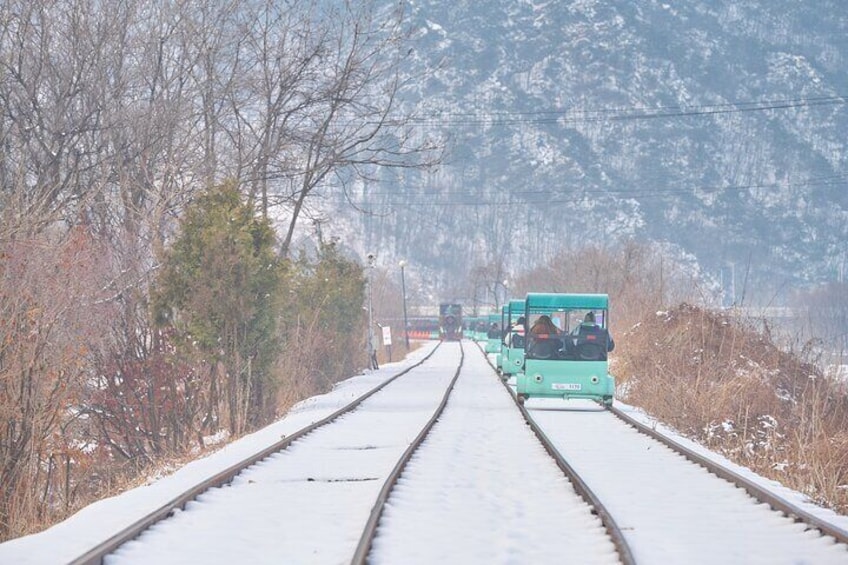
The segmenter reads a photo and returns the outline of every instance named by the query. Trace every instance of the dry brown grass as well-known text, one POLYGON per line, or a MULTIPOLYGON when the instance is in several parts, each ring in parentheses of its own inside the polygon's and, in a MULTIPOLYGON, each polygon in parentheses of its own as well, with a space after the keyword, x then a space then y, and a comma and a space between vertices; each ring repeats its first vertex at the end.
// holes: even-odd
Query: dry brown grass
POLYGON ((848 511, 848 400, 844 385, 826 378, 818 367, 776 347, 767 334, 759 333, 722 314, 684 304, 672 310, 648 318, 618 339, 616 374, 622 387, 624 401, 640 407, 690 438, 763 475, 806 494, 816 501, 842 513, 848 511))

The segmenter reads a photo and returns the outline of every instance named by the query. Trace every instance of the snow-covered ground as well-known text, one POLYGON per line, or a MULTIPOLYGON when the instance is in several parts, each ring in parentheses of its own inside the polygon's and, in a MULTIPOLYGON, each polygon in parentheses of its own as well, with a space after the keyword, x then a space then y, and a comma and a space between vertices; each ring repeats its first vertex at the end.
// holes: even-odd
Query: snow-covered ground
MULTIPOLYGON (((599 522, 525 426, 510 397, 475 344, 465 342, 465 364, 446 410, 403 474, 383 514, 369 560, 375 563, 612 563, 618 558, 599 522)), ((210 490, 166 523, 160 523, 107 559, 109 563, 137 562, 222 563, 336 563, 349 561, 373 503, 390 468, 433 411, 454 372, 460 346, 446 343, 426 364, 372 397, 341 422, 319 429, 238 476, 229 487, 210 490)), ((672 453, 589 403, 530 400, 527 405, 604 501, 632 543, 639 563, 848 563, 846 549, 790 521, 672 453), (717 524, 730 532, 745 550, 721 548, 703 532, 717 524), (684 496, 694 497, 683 506, 694 514, 661 524, 684 496), (717 502, 741 500, 728 514, 716 514, 717 502), (678 479, 665 474, 679 461, 686 468, 678 479), (640 454, 656 450, 662 454, 638 464, 640 454), (789 538, 810 542, 806 550, 787 543, 789 538), (711 494, 714 483, 722 484, 720 494, 711 494), (578 444, 578 435, 590 441, 578 444)), ((280 421, 154 483, 92 505, 46 532, 0 544, 0 563, 66 563, 191 486, 329 414, 425 356, 436 344, 429 344, 404 361, 342 382, 332 392, 302 402, 280 421)), ((711 455, 789 499, 803 503, 804 497, 711 455)), ((818 508, 817 513, 845 528, 848 519, 818 508)), ((674 439, 698 451, 710 453, 680 437, 674 439)), ((636 409, 619 406, 648 422, 636 409)))
POLYGON ((66 520, 42 532, 0 544, 0 565, 50 564, 68 563, 95 545, 101 543, 147 514, 161 507, 192 486, 210 478, 289 435, 329 415, 382 383, 404 368, 414 364, 431 352, 436 343, 427 343, 401 362, 383 365, 379 370, 356 376, 339 383, 331 392, 308 399, 298 404, 279 421, 227 445, 215 453, 192 462, 172 474, 149 484, 91 504, 66 520))
POLYGON ((848 563, 848 547, 805 527, 750 496, 745 491, 690 462, 681 455, 618 419, 611 413, 591 403, 574 402, 570 410, 562 410, 562 402, 542 404, 527 402, 532 416, 560 452, 605 505, 622 529, 638 563, 679 563, 711 565, 715 563, 778 564, 803 564, 848 563))
POLYGON ((195 563, 213 564, 252 563, 342 563, 351 559, 380 488, 400 457, 437 409, 459 365, 458 343, 441 347, 428 362, 393 382, 351 412, 296 441, 287 449, 269 457, 239 474, 227 487, 210 489, 172 518, 154 525, 135 540, 124 545, 106 559, 106 565, 140 563, 172 564, 195 563))
POLYGON ((831 510, 817 505, 807 496, 799 492, 784 486, 779 482, 762 476, 745 467, 739 465, 693 441, 680 435, 676 431, 647 415, 640 409, 619 402, 615 405, 621 410, 626 412, 635 419, 640 421, 686 448, 701 455, 738 474, 805 511, 848 532, 848 516, 840 515, 831 510))

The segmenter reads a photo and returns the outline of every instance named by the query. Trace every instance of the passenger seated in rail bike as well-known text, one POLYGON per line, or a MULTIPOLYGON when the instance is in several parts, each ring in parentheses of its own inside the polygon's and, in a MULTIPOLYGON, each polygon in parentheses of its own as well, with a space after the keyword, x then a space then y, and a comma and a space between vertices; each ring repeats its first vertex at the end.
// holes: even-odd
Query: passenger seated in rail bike
POLYGON ((524 335, 525 331, 525 318, 521 315, 507 332, 504 340, 507 347, 523 348, 525 339, 524 335))
POLYGON ((500 325, 496 322, 492 322, 488 330, 487 335, 488 339, 498 339, 501 335, 500 325))
POLYGON ((562 355, 559 353, 563 346, 563 342, 561 336, 561 332, 547 315, 541 315, 531 327, 528 338, 528 344, 531 348, 526 352, 529 356, 539 359, 555 359, 562 355))
POLYGON ((608 352, 611 352, 615 346, 614 340, 608 330, 597 324, 594 312, 588 312, 585 316, 583 322, 576 327, 572 335, 574 347, 574 353, 577 360, 606 360, 608 352))

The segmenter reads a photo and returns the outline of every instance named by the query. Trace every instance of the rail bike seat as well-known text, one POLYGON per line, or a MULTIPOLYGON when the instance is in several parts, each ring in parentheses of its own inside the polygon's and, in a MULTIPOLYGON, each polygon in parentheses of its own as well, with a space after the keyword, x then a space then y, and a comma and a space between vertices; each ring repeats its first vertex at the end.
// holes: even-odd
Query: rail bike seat
POLYGON ((574 355, 576 359, 586 361, 603 361, 607 359, 607 340, 606 335, 600 333, 596 334, 591 334, 577 337, 574 347, 575 351, 574 355))
POLYGON ((530 348, 526 354, 529 357, 537 359, 556 359, 560 356, 559 352, 563 345, 561 340, 555 336, 546 334, 544 337, 534 337, 530 342, 530 348))

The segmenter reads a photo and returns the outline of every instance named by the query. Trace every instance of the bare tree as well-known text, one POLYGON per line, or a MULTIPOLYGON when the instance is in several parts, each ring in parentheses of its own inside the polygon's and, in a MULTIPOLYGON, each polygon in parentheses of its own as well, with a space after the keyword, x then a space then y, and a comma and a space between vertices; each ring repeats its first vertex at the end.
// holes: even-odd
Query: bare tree
POLYGON ((0 413, 0 481, 3 485, 0 501, 0 538, 24 531, 47 507, 55 507, 53 477, 43 474, 50 461, 67 453, 82 442, 92 440, 75 435, 73 422, 85 400, 88 349, 100 339, 102 326, 108 312, 97 304, 98 294, 96 283, 108 252, 80 228, 58 241, 47 237, 7 243, 3 246, 0 264, 0 413))
POLYGON ((115 48, 113 28, 120 27, 121 9, 101 11, 91 2, 51 3, 11 0, 0 8, 0 104, 3 110, 0 129, 4 151, 0 166, 0 181, 3 191, 1 203, 7 229, 37 229, 80 212, 80 205, 102 189, 105 181, 103 164, 109 153, 102 136, 103 130, 113 126, 105 121, 110 93, 101 79, 110 72, 107 57, 115 48))
POLYGON ((254 206, 266 217, 274 207, 290 213, 282 247, 289 252, 296 223, 307 211, 312 196, 374 177, 380 167, 424 167, 439 161, 439 147, 417 134, 397 98, 404 81, 400 69, 406 55, 402 12, 377 9, 377 3, 259 0, 206 3, 178 0, 156 3, 128 0, 106 6, 99 0, 9 0, 0 4, 0 281, 0 306, 7 315, 0 352, 0 383, 1 443, 0 473, 9 494, 0 504, 6 533, 12 496, 50 501, 61 460, 72 491, 82 456, 46 447, 45 437, 69 438, 81 429, 82 413, 98 447, 137 465, 188 444, 199 432, 201 407, 217 402, 202 368, 172 356, 170 337, 151 323, 150 286, 165 251, 176 238, 179 217, 198 193, 226 178, 236 178, 254 206), (87 251, 68 255, 71 241, 87 251), (29 453, 18 468, 14 462, 19 453, 29 453), (36 479, 16 483, 31 470, 36 479), (53 255, 74 260, 54 262, 53 255))
POLYGON ((293 165, 287 161, 286 152, 291 149, 291 130, 299 118, 314 101, 327 39, 310 21, 308 11, 297 9, 301 2, 282 4, 266 0, 244 25, 240 48, 241 71, 238 78, 224 94, 231 114, 227 132, 232 141, 238 164, 237 178, 244 178, 248 181, 250 201, 259 199, 261 212, 267 217, 269 205, 269 185, 286 177, 293 165))
MULTIPOLYGON (((289 251, 297 222, 304 211, 308 198, 323 186, 334 185, 343 189, 355 179, 370 179, 379 167, 426 167, 436 164, 441 157, 439 145, 416 134, 409 117, 400 108, 398 97, 403 81, 399 68, 405 57, 402 12, 385 13, 376 10, 373 2, 360 3, 346 2, 340 7, 329 7, 311 0, 300 4, 296 2, 286 8, 303 10, 309 17, 296 17, 296 32, 262 34, 251 44, 255 59, 262 62, 254 67, 261 102, 253 130, 254 148, 247 153, 254 159, 252 194, 261 199, 263 212, 273 205, 283 205, 291 213, 282 243, 283 252, 289 251)), ((262 30, 268 30, 268 23, 294 16, 272 11, 262 13, 262 30)))
POLYGON ((669 304, 673 304, 692 298, 694 273, 687 272, 681 262, 667 255, 663 249, 633 240, 624 240, 608 247, 585 247, 571 251, 563 251, 546 264, 518 278, 514 286, 518 295, 531 291, 564 292, 599 292, 609 294, 616 324, 626 327, 638 321, 647 313, 669 304))

